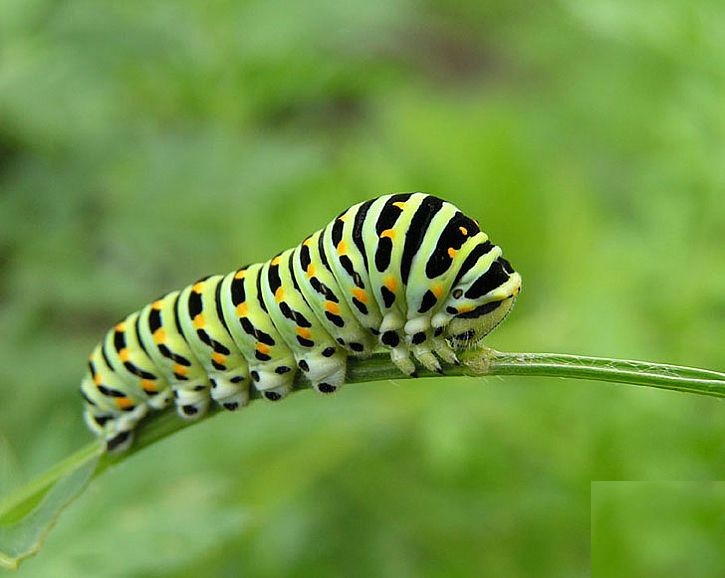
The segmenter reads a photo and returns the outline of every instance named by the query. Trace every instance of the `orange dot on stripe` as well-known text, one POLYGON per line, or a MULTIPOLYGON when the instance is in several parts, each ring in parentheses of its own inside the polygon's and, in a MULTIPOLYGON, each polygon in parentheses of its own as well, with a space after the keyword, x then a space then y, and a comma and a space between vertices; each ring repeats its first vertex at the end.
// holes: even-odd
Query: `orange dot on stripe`
POLYGON ((121 409, 125 409, 130 407, 133 406, 133 402, 130 398, 126 397, 122 397, 118 398, 115 398, 117 407, 121 409))
POLYGON ((380 235, 381 238, 386 238, 394 239, 395 237, 395 231, 392 229, 388 229, 383 231, 380 235))
POLYGON ((234 277, 236 279, 243 279, 245 276, 246 271, 244 270, 241 270, 237 271, 234 277))
POLYGON ((397 201, 399 202, 394 202, 393 205, 394 206, 402 210, 405 206, 405 202, 403 201, 397 201))
POLYGON ((347 253, 347 247, 346 243, 343 239, 337 246, 337 251, 339 255, 343 255, 347 253))
POLYGON ((204 284, 202 283, 204 282, 196 282, 192 287, 192 291, 194 291, 196 293, 202 293, 204 284))
POLYGON ((443 292, 443 288, 441 284, 437 284, 432 287, 432 291, 434 295, 438 298, 442 297, 443 292))
POLYGON ((270 349, 268 345, 264 344, 265 343, 258 342, 256 346, 256 350, 263 354, 268 354, 270 349))
POLYGON ((126 331, 125 330, 125 326, 123 322, 119 322, 115 327, 115 331, 120 332, 126 331))
POLYGON ((200 329, 204 327, 205 323, 204 315, 200 313, 195 316, 193 320, 193 325, 196 329, 200 329))
POLYGON ((274 266, 278 266, 280 262, 280 258, 278 255, 271 260, 271 265, 274 266))
POLYGON ((275 291, 274 298, 275 296, 275 301, 279 303, 280 302, 284 299, 284 291, 282 287, 281 286, 275 291))
POLYGON ((467 236, 468 234, 468 229, 462 226, 460 228, 459 226, 459 231, 460 231, 462 235, 467 236))
POLYGON ((297 335, 306 339, 310 337, 311 333, 309 329, 307 328, 301 327, 297 327, 297 335))
POLYGON ((313 264, 311 262, 306 269, 306 274, 308 278, 311 278, 315 273, 315 268, 313 264))
POLYGON ((175 364, 173 368, 173 372, 179 375, 186 375, 187 371, 188 371, 187 367, 183 366, 179 364, 175 364))
POLYGON ((367 302, 367 293, 363 289, 356 287, 352 289, 352 293, 355 298, 359 301, 363 303, 367 302))
POLYGON ((160 300, 156 300, 158 301, 154 301, 151 306, 153 310, 160 310, 162 307, 162 301, 160 300))
POLYGON ((457 250, 453 248, 449 248, 448 250, 448 254, 451 259, 455 258, 455 256, 457 252, 457 250))
POLYGON ((156 391, 156 383, 152 380, 147 379, 143 379, 142 381, 141 379, 141 386, 143 390, 148 392, 151 391, 151 392, 156 391))
POLYGON ((160 328, 154 332, 153 337, 155 343, 160 344, 164 342, 166 338, 165 330, 162 328, 160 328))
POLYGON ((384 284, 391 292, 395 292, 397 285, 396 279, 394 277, 390 276, 384 280, 384 284))
POLYGON ((238 305, 237 304, 236 311, 238 316, 242 317, 247 315, 248 310, 248 306, 246 302, 243 302, 238 305))
POLYGON ((331 301, 326 301, 325 304, 325 310, 333 314, 338 315, 339 315, 340 312, 340 308, 338 304, 331 301))
POLYGON ((224 364, 226 358, 227 357, 222 354, 215 351, 212 355, 212 360, 219 364, 224 364))
POLYGON ((123 349, 119 351, 119 357, 123 363, 124 362, 128 361, 130 354, 128 348, 123 348, 123 349))

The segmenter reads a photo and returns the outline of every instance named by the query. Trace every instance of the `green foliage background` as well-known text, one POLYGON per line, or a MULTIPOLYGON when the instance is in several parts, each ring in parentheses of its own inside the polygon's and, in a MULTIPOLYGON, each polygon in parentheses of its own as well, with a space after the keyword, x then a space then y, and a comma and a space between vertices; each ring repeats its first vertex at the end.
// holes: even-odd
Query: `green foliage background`
MULTIPOLYGON (((510 319, 488 341, 498 349, 586 353, 724 368, 725 280, 725 8, 718 0, 513 2, 373 0, 103 2, 6 0, 0 6, 0 494, 4 494, 87 441, 76 390, 88 351, 109 325, 152 298, 210 272, 223 272, 291 246, 352 203, 386 191, 434 191, 477 217, 524 277, 524 291, 510 319)), ((590 566, 590 480, 715 480, 723 478, 725 426, 722 403, 709 398, 606 384, 537 379, 473 380, 446 378, 350 387, 328 400, 306 391, 280 405, 257 403, 240 414, 220 416, 165 441, 108 473, 65 515, 40 556, 26 563, 19 576, 167 577, 214 576, 583 576, 590 566)), ((621 575, 616 553, 599 561, 596 576, 621 575)), ((683 532, 717 528, 683 515, 683 532)), ((725 567, 723 548, 701 573, 725 567)), ((644 524, 636 510, 622 509, 631 524, 644 524)))

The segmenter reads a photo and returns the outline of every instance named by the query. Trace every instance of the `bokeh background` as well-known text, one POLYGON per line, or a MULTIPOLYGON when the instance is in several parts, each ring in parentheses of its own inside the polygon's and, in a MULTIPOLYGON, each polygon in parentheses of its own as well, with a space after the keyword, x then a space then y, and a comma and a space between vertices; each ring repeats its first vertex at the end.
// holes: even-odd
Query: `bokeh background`
MULTIPOLYGON (((524 291, 512 315, 488 340, 500 350, 580 352, 725 369, 725 5, 717 0, 537 2, 367 0, 110 2, 3 0, 0 14, 0 495, 9 491, 88 441, 76 389, 90 349, 108 326, 154 297, 211 272, 223 272, 291 246, 354 202, 385 192, 419 190, 437 193, 476 217, 524 277, 524 291)), ((256 403, 242 413, 216 417, 156 445, 100 478, 61 520, 40 556, 25 564, 18 576, 168 577, 215 576, 418 576, 580 577, 590 570, 590 480, 718 480, 725 469, 723 404, 714 399, 612 384, 531 378, 474 380, 445 378, 351 386, 329 399, 304 391, 280 405, 256 403)), ((615 556, 598 560, 597 576, 623 575, 615 556)), ((618 512, 626 524, 645 524, 638 511, 625 507, 618 512)), ((723 548, 713 563, 722 576, 723 548)))

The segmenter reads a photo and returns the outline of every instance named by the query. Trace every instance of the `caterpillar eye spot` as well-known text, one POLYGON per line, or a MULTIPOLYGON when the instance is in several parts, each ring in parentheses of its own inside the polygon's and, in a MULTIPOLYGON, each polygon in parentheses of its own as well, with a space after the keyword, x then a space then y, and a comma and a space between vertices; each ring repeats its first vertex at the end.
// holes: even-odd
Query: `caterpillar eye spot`
POLYGON ((246 404, 252 382, 262 398, 278 402, 292 387, 298 367, 320 393, 331 394, 341 387, 349 356, 362 357, 377 346, 389 351, 393 362, 403 375, 416 376, 416 365, 434 369, 442 351, 449 362, 456 359, 454 349, 463 349, 482 337, 505 317, 521 287, 520 277, 491 241, 478 241, 479 226, 454 205, 432 195, 418 192, 385 195, 354 205, 304 240, 299 246, 280 252, 268 261, 248 264, 229 273, 210 275, 182 289, 161 296, 115 324, 88 359, 81 390, 88 425, 103 436, 108 450, 124 450, 132 443, 134 428, 146 414, 173 404, 181 417, 200 417, 212 403, 231 412, 246 404))

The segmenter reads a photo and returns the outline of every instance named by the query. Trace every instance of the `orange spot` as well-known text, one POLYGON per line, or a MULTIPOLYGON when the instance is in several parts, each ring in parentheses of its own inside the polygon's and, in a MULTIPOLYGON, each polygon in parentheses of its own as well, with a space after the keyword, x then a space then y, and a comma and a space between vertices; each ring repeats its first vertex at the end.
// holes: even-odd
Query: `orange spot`
POLYGON ((200 313, 195 316, 193 320, 193 324, 194 328, 199 329, 203 328, 205 323, 204 315, 200 313))
POLYGON ((120 332, 124 332, 125 330, 125 326, 123 322, 121 322, 115 325, 115 331, 120 332))
POLYGON ((280 263, 280 256, 277 256, 272 259, 271 264, 273 266, 278 266, 280 263))
POLYGON ((243 279, 245 276, 246 271, 244 270, 241 270, 237 271, 234 277, 236 279, 243 279))
POLYGON ((311 247, 313 243, 311 238, 308 238, 303 241, 303 245, 309 247, 311 247))
POLYGON ((338 217, 338 220, 342 221, 340 222, 345 222, 347 218, 347 213, 344 214, 338 217))
POLYGON ((343 255, 347 253, 347 247, 346 243, 343 239, 337 246, 337 251, 339 255, 343 255))
POLYGON ((99 374, 95 374, 94 376, 93 374, 93 380, 95 385, 101 385, 101 379, 99 374))
POLYGON ((281 302, 284 298, 284 291, 282 287, 280 286, 275 292, 274 297, 276 302, 281 302))
POLYGON ((129 360, 130 354, 128 348, 123 348, 123 349, 119 351, 119 357, 122 362, 125 362, 129 360))
POLYGON ((270 350, 269 346, 265 344, 261 343, 257 343, 256 348, 256 350, 263 354, 268 354, 270 350))
POLYGON ((391 276, 390 276, 385 279, 384 284, 390 291, 394 293, 397 287, 397 283, 395 278, 391 276))
POLYGON ((176 374, 181 375, 186 375, 188 370, 188 368, 179 364, 175 364, 173 368, 173 372, 176 374))
POLYGON ((331 301, 326 301, 325 304, 325 309, 329 312, 338 316, 340 312, 340 308, 338 304, 331 301))
POLYGON ((359 301, 363 303, 367 302, 367 293, 363 289, 356 287, 352 289, 352 293, 355 298, 359 301))
POLYGON ((196 293, 202 293, 203 289, 203 282, 196 282, 192 287, 192 291, 196 293))
POLYGON ((431 289, 434 295, 438 298, 442 297, 443 292, 443 288, 441 284, 436 284, 431 289))
POLYGON ((243 302, 238 305, 237 304, 236 311, 238 316, 242 317, 247 315, 248 310, 248 306, 246 302, 243 302))
POLYGON ((133 406, 133 402, 130 398, 126 397, 122 397, 120 398, 116 398, 116 404, 119 409, 125 409, 133 406))
POLYGON ((306 269, 306 274, 308 278, 311 278, 315 273, 315 269, 313 264, 311 262, 306 269))
POLYGON ((400 201, 398 202, 394 202, 393 205, 394 206, 402 210, 405 206, 405 202, 404 201, 400 201))
POLYGON ((470 306, 462 306, 458 308, 458 312, 459 314, 466 313, 472 310, 472 307, 470 306))
POLYGON ((212 356, 212 360, 219 364, 224 364, 226 358, 223 354, 216 352, 214 352, 212 356))
POLYGON ((164 328, 160 328, 154 332, 153 337, 155 343, 159 344, 164 343, 165 339, 166 341, 166 336, 164 328))
POLYGON ((396 238, 395 237, 395 231, 392 229, 387 229, 380 234, 380 238, 384 238, 386 237, 392 239, 396 238))
POLYGON ((311 334, 310 330, 307 328, 301 327, 297 327, 297 335, 306 339, 309 339, 311 334))
POLYGON ((453 248, 449 248, 448 250, 448 254, 451 259, 454 259, 457 252, 457 250, 453 248))
POLYGON ((149 392, 155 392, 156 390, 156 385, 154 381, 146 379, 142 379, 144 380, 141 380, 141 386, 144 391, 149 392))
POLYGON ((460 228, 459 226, 459 231, 460 231, 462 235, 466 236, 468 235, 468 231, 465 227, 461 226, 460 228))
POLYGON ((160 310, 162 307, 162 301, 160 300, 156 300, 158 301, 154 301, 151 306, 153 310, 160 310))

